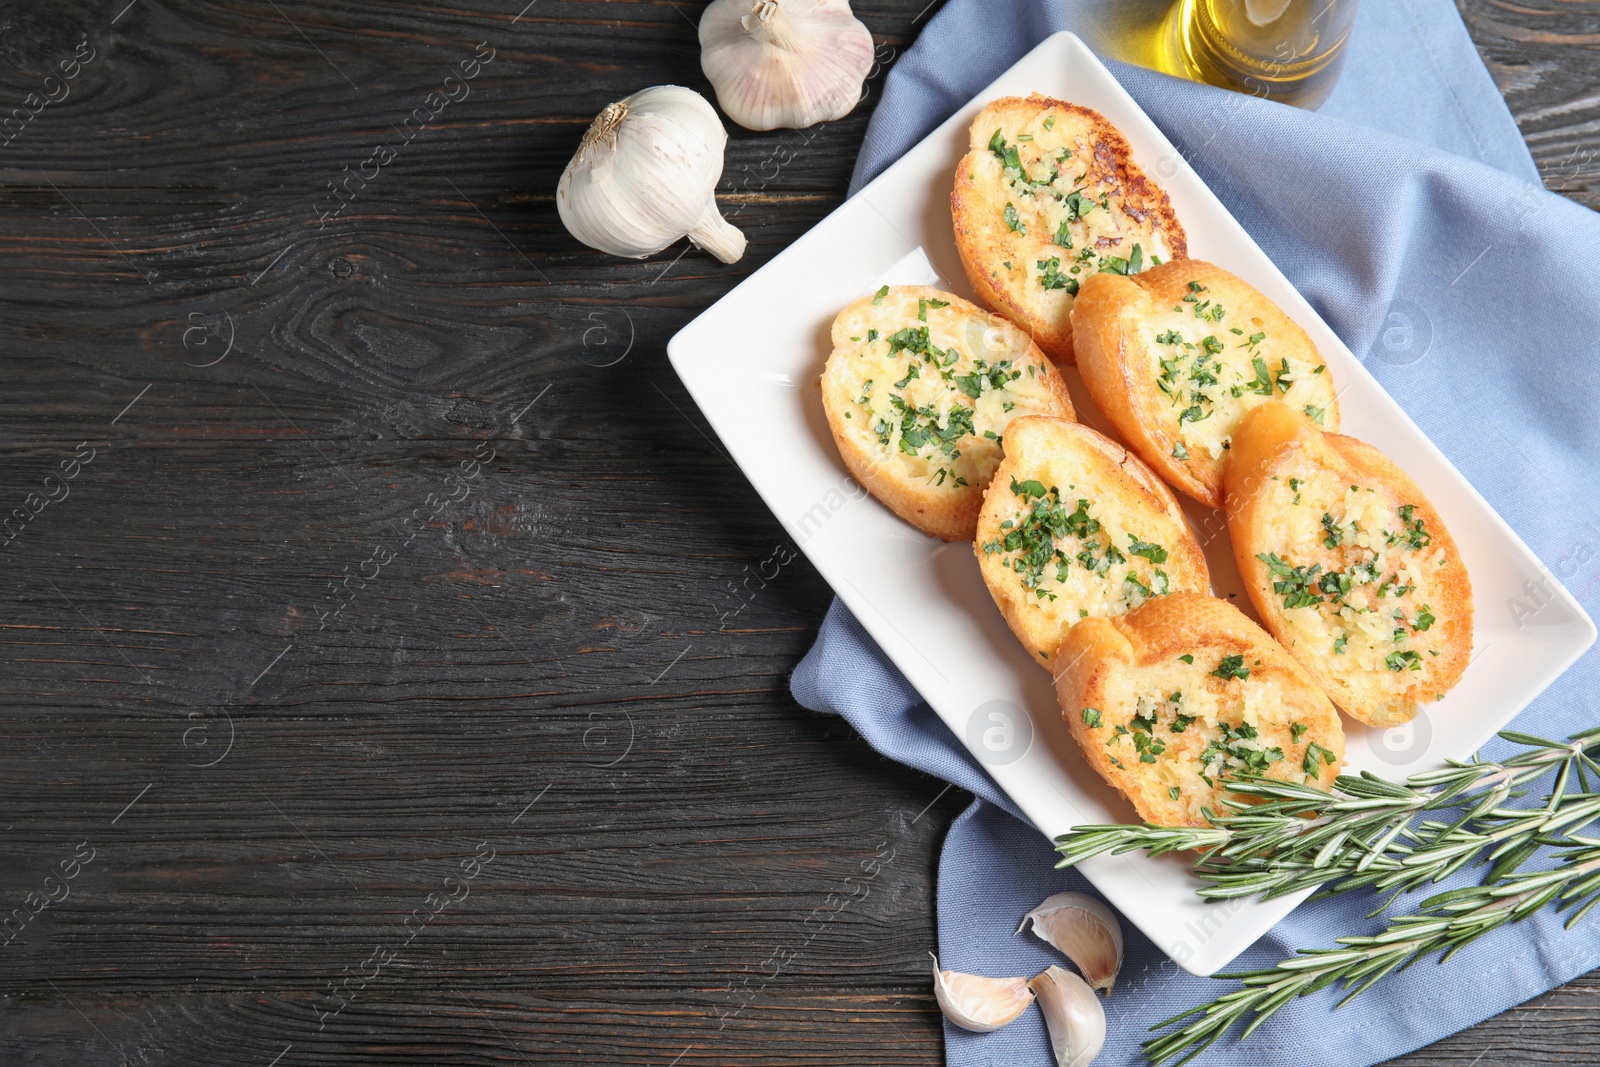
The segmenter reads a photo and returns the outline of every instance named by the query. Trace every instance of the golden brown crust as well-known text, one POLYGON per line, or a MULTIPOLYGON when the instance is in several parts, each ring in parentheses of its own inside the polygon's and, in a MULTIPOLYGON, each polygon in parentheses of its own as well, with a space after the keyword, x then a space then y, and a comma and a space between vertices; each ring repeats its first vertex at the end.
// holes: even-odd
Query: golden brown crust
POLYGON ((1145 600, 1179 590, 1208 591, 1209 577, 1204 556, 1172 492, 1133 455, 1091 428, 1063 420, 1034 416, 1015 420, 1007 430, 1006 455, 991 481, 978 522, 975 550, 985 582, 1010 627, 1035 661, 1049 667, 1067 630, 1082 617, 1121 614, 1145 600), (1028 550, 1050 541, 1030 558, 1028 550))
POLYGON ((1267 627, 1348 715, 1371 726, 1389 727, 1409 721, 1424 704, 1438 699, 1459 681, 1472 654, 1473 612, 1470 580, 1457 547, 1436 510, 1412 480, 1377 449, 1354 438, 1323 433, 1285 405, 1268 402, 1249 412, 1238 427, 1224 479, 1229 530, 1245 587, 1267 627), (1275 573, 1270 556, 1275 554, 1283 567, 1303 569, 1297 574, 1275 573), (1315 603, 1293 603, 1297 592, 1315 603), (1340 589, 1340 575, 1351 581, 1340 589))
POLYGON ((1181 592, 1149 601, 1124 615, 1108 619, 1092 618, 1075 625, 1061 645, 1056 682, 1063 718, 1090 766, 1128 799, 1143 820, 1160 825, 1206 826, 1202 808, 1224 811, 1222 781, 1249 771, 1244 757, 1258 761, 1256 772, 1277 780, 1331 786, 1342 764, 1345 740, 1335 708, 1310 675, 1265 632, 1228 603, 1202 594, 1181 592))
POLYGON ((833 348, 821 378, 822 399, 833 438, 851 475, 893 512, 925 532, 949 541, 971 541, 988 479, 1001 457, 1000 440, 1011 419, 1032 412, 1074 419, 1073 405, 1060 373, 1014 324, 952 294, 924 286, 899 286, 855 301, 837 315, 832 330, 833 348), (932 403, 946 411, 941 425, 949 427, 949 406, 958 404, 972 412, 974 432, 959 439, 952 456, 935 443, 910 457, 898 448, 906 412, 894 406, 891 396, 918 408, 932 403), (897 331, 929 329, 929 340, 954 361, 901 348, 890 355, 897 331), (994 380, 971 377, 1005 363, 1016 378, 997 389, 994 380), (873 429, 881 420, 895 425, 886 446, 873 429), (980 393, 974 398, 959 387, 958 377, 980 393), (1015 405, 1010 412, 1000 410, 1005 401, 1015 405), (996 433, 996 440, 982 436, 985 429, 996 433))
POLYGON ((1070 284, 1101 268, 1107 256, 1129 260, 1137 243, 1142 261, 1181 259, 1187 254, 1186 237, 1165 193, 1138 168, 1126 139, 1104 116, 1088 108, 1035 94, 994 100, 973 120, 969 151, 957 167, 951 202, 957 246, 970 282, 982 301, 1025 328, 1047 354, 1061 363, 1073 362, 1070 284), (1005 179, 1005 163, 989 146, 997 129, 1021 154, 1025 181, 1015 187, 1005 179), (1045 288, 1047 276, 1038 265, 1056 259, 1061 285, 1045 288), (1065 220, 1073 243, 1064 247, 1054 237, 1065 220), (1083 213, 1079 218, 1068 197, 1081 190, 1083 213), (1054 183, 1034 184, 1053 167, 1060 176, 1054 183), (1008 204, 1018 213, 1016 227, 1005 217, 1008 204), (1074 257, 1088 253, 1092 257, 1082 263, 1074 257), (1073 153, 1063 159, 1056 149, 1073 153))
POLYGON ((1295 406, 1320 411, 1326 430, 1339 428, 1338 400, 1332 376, 1308 335, 1263 294, 1233 274, 1205 261, 1187 259, 1160 265, 1135 275, 1095 274, 1084 281, 1071 315, 1078 369, 1092 397, 1128 446, 1178 490, 1211 507, 1221 507, 1223 467, 1232 432, 1245 411, 1267 400, 1264 391, 1295 406), (1257 366, 1269 371, 1263 380, 1257 366))

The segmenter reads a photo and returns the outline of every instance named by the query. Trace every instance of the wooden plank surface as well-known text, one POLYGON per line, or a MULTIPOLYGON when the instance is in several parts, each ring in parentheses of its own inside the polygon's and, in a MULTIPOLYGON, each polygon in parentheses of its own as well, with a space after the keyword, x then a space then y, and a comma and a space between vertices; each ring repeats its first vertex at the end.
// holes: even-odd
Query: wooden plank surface
MULTIPOLYGON (((735 268, 675 249, 639 264, 594 255, 564 234, 551 201, 556 179, 590 117, 606 103, 648 83, 702 85, 692 4, 539 0, 533 5, 119 0, 0 7, 0 100, 55 94, 0 147, 0 514, 24 509, 0 555, 0 698, 7 745, 0 752, 0 899, 33 915, 0 954, 0 1063, 936 1064, 940 1029, 925 978, 937 845, 965 795, 875 754, 843 724, 796 708, 785 685, 830 596, 726 457, 663 359, 667 337, 839 204, 883 74, 858 112, 816 131, 733 134, 721 199, 751 242, 735 268), (470 91, 406 137, 406 119, 451 73, 470 70, 470 91), (367 180, 348 180, 382 143, 395 157, 367 180)), ((1600 5, 1461 0, 1462 9, 1553 187, 1593 206, 1600 125, 1600 5)), ((1600 1054, 1600 979, 1593 975, 1401 1062, 1412 1064, 1591 1062, 1600 1054)), ((922 0, 857 3, 889 65, 926 18, 922 0)))

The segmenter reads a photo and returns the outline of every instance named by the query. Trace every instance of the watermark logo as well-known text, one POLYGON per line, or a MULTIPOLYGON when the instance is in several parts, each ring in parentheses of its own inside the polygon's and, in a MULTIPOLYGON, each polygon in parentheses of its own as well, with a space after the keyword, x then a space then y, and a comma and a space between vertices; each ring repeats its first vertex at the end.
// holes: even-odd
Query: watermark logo
POLYGON ((1431 319, 1421 307, 1407 299, 1398 296, 1386 310, 1369 348, 1369 357, 1394 366, 1404 366, 1416 363, 1427 355, 1433 343, 1434 333, 1431 319))
POLYGON ((616 365, 629 354, 635 339, 634 323, 626 310, 619 308, 590 311, 585 320, 589 325, 583 330, 581 360, 590 366, 602 369, 616 365))
POLYGON ((1013 701, 998 699, 980 704, 969 717, 965 731, 967 747, 987 766, 1007 766, 1019 760, 1030 750, 1033 739, 1033 728, 1030 717, 1026 710, 1013 701))
POLYGON ((1429 750, 1433 736, 1431 720, 1426 711, 1422 709, 1417 716, 1407 723, 1381 731, 1372 738, 1370 748, 1376 758, 1389 766, 1402 767, 1412 765, 1425 757, 1429 750))

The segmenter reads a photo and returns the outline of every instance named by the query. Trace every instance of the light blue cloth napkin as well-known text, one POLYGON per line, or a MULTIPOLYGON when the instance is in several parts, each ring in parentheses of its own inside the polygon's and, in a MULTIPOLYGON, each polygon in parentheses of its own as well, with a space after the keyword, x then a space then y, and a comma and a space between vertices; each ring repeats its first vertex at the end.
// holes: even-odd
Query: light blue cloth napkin
MULTIPOLYGON (((1600 320, 1600 216, 1542 189, 1525 145, 1449 0, 1368 0, 1359 15, 1343 80, 1320 112, 1304 112, 1114 63, 1112 70, 1257 241, 1418 423, 1593 615, 1600 610, 1600 320)), ((837 602, 792 683, 802 705, 841 714, 879 751, 968 789, 980 798, 953 824, 943 849, 938 898, 941 963, 954 969, 998 975, 1031 975, 1059 959, 1039 941, 1011 936, 1020 916, 1051 892, 1089 887, 1074 871, 1055 871, 1051 844, 1029 825, 837 602)), ((1381 1061, 1446 1036, 1600 965, 1600 911, 1570 933, 1548 912, 1484 938, 1443 967, 1427 958, 1335 1012, 1333 990, 1294 1002, 1245 1044, 1221 1043, 1200 1062, 1352 1067, 1381 1061)), ((950 0, 891 73, 856 168, 855 186, 873 176, 1050 32, 1071 28, 1102 54, 1119 52, 1150 21, 1150 3, 950 0)), ((1225 992, 1232 984, 1188 976, 1128 925, 1126 965, 1107 1009, 1111 1034, 1099 1065, 1139 1064, 1146 1026, 1225 992)), ((1270 966, 1299 948, 1328 945, 1336 935, 1373 930, 1371 897, 1354 895, 1302 906, 1240 958, 1231 969, 1270 966)), ((1523 731, 1559 737, 1600 720, 1600 656, 1592 650, 1515 723, 1523 731)), ((1032 1012, 1002 1032, 976 1036, 946 1025, 947 1062, 960 1067, 1050 1063, 1040 1015, 1032 1012)), ((1578 171, 1591 162, 1582 155, 1558 165, 1578 171)))

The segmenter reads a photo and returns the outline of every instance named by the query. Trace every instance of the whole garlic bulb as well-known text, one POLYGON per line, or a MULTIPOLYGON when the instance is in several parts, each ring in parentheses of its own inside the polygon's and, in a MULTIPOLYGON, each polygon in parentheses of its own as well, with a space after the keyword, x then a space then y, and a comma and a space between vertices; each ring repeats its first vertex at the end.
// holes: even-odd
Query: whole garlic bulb
POLYGON ((727 135, 714 109, 697 91, 670 85, 645 89, 605 108, 594 121, 559 181, 556 198, 559 215, 569 232, 585 245, 621 257, 646 258, 685 236, 726 264, 738 261, 745 249, 745 236, 721 216, 713 193, 721 174, 727 135))
POLYGON ((718 101, 731 120, 749 129, 800 128, 843 117, 855 107, 873 60, 874 47, 869 29, 853 16, 847 0, 712 0, 698 25, 703 71, 715 88, 718 101))

